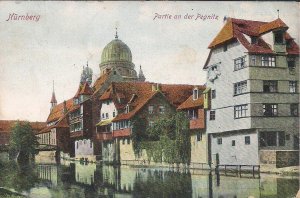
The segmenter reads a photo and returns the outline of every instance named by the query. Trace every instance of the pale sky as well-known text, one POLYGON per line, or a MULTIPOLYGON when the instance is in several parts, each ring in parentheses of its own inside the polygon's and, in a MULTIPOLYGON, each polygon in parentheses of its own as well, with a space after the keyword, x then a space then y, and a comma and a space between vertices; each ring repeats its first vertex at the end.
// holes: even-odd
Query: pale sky
POLYGON ((52 91, 52 80, 54 80, 56 96, 59 103, 74 96, 78 87, 82 68, 88 61, 95 75, 93 81, 100 75, 99 65, 103 48, 114 38, 115 29, 117 25, 119 38, 128 45, 131 50, 136 70, 141 64, 147 80, 152 82, 186 84, 205 84, 206 73, 202 69, 209 52, 207 47, 212 40, 224 25, 223 20, 225 15, 229 17, 262 21, 271 21, 277 19, 277 9, 280 9, 280 17, 289 27, 288 32, 299 42, 299 3, 295 2, 6 2, 0 1, 0 119, 19 119, 33 121, 45 121, 50 111, 50 102, 52 91), (10 20, 6 21, 12 13, 19 15, 40 15, 39 21, 10 20), (160 14, 181 15, 181 19, 153 19, 156 13, 160 14), (218 16, 218 20, 195 20, 197 14, 218 16), (192 19, 184 19, 185 14, 194 15, 192 19))

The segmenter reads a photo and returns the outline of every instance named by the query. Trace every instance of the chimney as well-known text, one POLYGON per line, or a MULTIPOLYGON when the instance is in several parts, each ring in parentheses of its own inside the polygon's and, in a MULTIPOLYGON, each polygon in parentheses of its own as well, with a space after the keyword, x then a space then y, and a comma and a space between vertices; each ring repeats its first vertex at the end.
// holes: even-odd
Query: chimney
POLYGON ((66 114, 67 113, 67 109, 66 102, 64 99, 63 106, 63 113, 66 114))

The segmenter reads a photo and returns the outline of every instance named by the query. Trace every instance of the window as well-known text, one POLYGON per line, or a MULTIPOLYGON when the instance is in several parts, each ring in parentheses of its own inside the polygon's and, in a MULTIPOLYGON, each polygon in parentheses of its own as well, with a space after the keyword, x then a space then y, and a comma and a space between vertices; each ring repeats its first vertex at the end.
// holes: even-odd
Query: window
POLYGON ((154 112, 154 106, 153 105, 149 105, 148 108, 148 112, 149 114, 153 114, 154 112))
POLYGON ((105 118, 105 114, 103 112, 102 114, 102 118, 104 119, 105 118))
POLYGON ((263 56, 261 59, 261 65, 264 66, 269 67, 273 67, 277 66, 275 64, 275 57, 273 56, 263 56))
POLYGON ((289 57, 288 56, 287 61, 289 72, 291 74, 295 74, 295 59, 293 57, 289 57))
POLYGON ((90 142, 90 148, 94 147, 93 146, 93 144, 91 140, 90 142))
POLYGON ((220 145, 222 144, 222 138, 217 138, 217 144, 220 145))
POLYGON ((253 66, 256 66, 256 56, 252 55, 254 56, 251 56, 251 62, 253 66))
POLYGON ((285 144, 285 133, 283 132, 261 132, 260 135, 260 145, 261 147, 276 146, 284 146, 285 144))
POLYGON ((215 120, 215 113, 216 115, 215 111, 211 110, 210 113, 210 120, 215 120))
POLYGON ((243 81, 235 83, 234 84, 234 95, 238 95, 244 93, 246 93, 247 89, 247 81, 243 81))
POLYGON ((106 114, 106 119, 110 118, 109 117, 109 114, 107 112, 106 114))
POLYGON ((193 91, 193 100, 197 100, 198 98, 198 88, 195 88, 193 91))
POLYGON ((290 112, 291 116, 298 116, 298 104, 290 104, 290 112))
POLYGON ((122 139, 122 143, 124 146, 125 142, 125 138, 122 139))
POLYGON ((127 139, 127 144, 130 144, 130 138, 127 139))
POLYGON ((129 109, 130 111, 129 106, 128 104, 127 104, 126 106, 125 113, 129 113, 129 109))
POLYGON ((251 39, 251 44, 256 44, 258 39, 256 38, 258 37, 252 36, 251 39))
POLYGON ((290 134, 286 134, 285 138, 288 142, 290 139, 290 134))
POLYGON ((187 111, 187 115, 189 119, 197 119, 198 117, 198 111, 196 109, 192 109, 187 111))
POLYGON ((211 90, 211 97, 212 99, 216 98, 216 90, 211 90))
POLYGON ((276 81, 271 80, 269 81, 263 81, 263 92, 267 93, 276 92, 278 91, 278 82, 276 81))
POLYGON ((242 69, 246 67, 246 56, 242 56, 244 57, 240 57, 236 59, 234 59, 234 70, 238 70, 242 69))
POLYGON ((110 103, 110 101, 106 101, 106 105, 109 105, 110 103))
POLYGON ((250 136, 245 136, 245 145, 250 145, 250 136))
POLYGON ((153 127, 154 123, 153 121, 149 121, 149 127, 153 127))
POLYGON ((224 44, 223 49, 224 52, 227 51, 227 44, 224 44))
POLYGON ((234 118, 242 118, 247 116, 248 106, 247 104, 243 105, 240 105, 234 106, 234 118))
POLYGON ((159 112, 160 114, 164 114, 165 112, 165 107, 161 105, 159 107, 159 112))
POLYGON ((278 105, 276 104, 263 104, 263 115, 266 116, 277 116, 278 114, 277 109, 278 105))
POLYGON ((199 132, 197 134, 197 141, 201 141, 202 139, 202 134, 203 133, 199 132))
POLYGON ((86 144, 86 140, 84 140, 83 143, 86 144))
POLYGON ((275 44, 283 44, 283 33, 279 31, 280 32, 274 32, 274 36, 275 44))
POLYGON ((235 146, 235 140, 232 140, 232 146, 235 146))
POLYGON ((79 145, 77 141, 76 143, 76 147, 78 150, 79 145))
POLYGON ((289 92, 292 93, 296 93, 297 91, 297 81, 289 81, 289 92))
POLYGON ((116 115, 116 112, 114 110, 113 112, 113 117, 117 116, 116 115))

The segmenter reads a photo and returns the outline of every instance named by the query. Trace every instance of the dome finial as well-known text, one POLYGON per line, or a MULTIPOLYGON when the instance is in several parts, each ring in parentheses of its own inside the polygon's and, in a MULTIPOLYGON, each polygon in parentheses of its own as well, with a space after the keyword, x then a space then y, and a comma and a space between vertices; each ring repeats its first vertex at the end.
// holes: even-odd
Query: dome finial
POLYGON ((116 30, 115 39, 118 39, 118 36, 117 27, 115 28, 116 30))

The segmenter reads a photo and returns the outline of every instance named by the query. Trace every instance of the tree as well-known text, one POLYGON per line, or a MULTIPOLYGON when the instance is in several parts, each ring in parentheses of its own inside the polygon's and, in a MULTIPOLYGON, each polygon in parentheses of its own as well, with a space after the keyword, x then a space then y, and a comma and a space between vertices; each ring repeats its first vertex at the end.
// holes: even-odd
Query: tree
POLYGON ((33 132, 33 130, 29 122, 20 122, 18 121, 12 128, 12 130, 10 138, 9 150, 10 156, 12 156, 17 160, 21 162, 28 162, 30 157, 35 155, 39 152, 35 149, 37 148, 39 143, 38 142, 36 137, 33 132))
POLYGON ((154 162, 161 162, 163 161, 172 164, 174 163, 179 164, 181 163, 189 165, 191 160, 191 146, 189 126, 189 120, 184 112, 177 112, 177 113, 156 119, 151 127, 145 127, 145 121, 138 119, 133 122, 132 136, 133 140, 133 148, 135 153, 139 153, 143 149, 145 149, 147 154, 148 159, 150 162, 152 158, 154 162))

